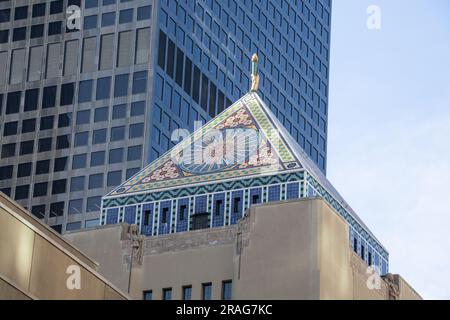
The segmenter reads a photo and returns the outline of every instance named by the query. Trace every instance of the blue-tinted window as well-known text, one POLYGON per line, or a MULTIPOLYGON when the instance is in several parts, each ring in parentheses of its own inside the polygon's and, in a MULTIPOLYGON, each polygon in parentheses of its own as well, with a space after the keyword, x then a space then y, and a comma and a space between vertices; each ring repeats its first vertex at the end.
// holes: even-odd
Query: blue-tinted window
POLYGON ((92 100, 92 87, 93 81, 91 80, 84 80, 86 81, 81 81, 79 84, 79 93, 78 102, 80 103, 84 102, 88 102, 92 100))
POLYGON ((85 154, 80 154, 78 155, 74 155, 72 161, 72 169, 77 169, 84 168, 86 167, 86 163, 87 155, 85 154))
POLYGON ((136 124, 131 124, 129 130, 129 137, 130 139, 133 138, 143 137, 144 133, 144 123, 138 123, 136 124))
POLYGON ((116 2, 116 0, 103 0, 103 5, 108 5, 115 4, 116 2))
POLYGON ((116 148, 118 149, 114 149, 110 150, 109 155, 109 164, 118 163, 122 162, 123 160, 123 148, 116 148))
POLYGON ((114 96, 116 97, 127 96, 128 94, 128 84, 129 74, 123 74, 121 75, 117 75, 115 79, 114 96))
POLYGON ((191 300, 192 298, 192 286, 183 286, 182 299, 183 300, 191 300))
POLYGON ((94 122, 99 122, 108 121, 109 109, 108 107, 100 107, 102 108, 97 108, 95 109, 94 118, 94 122))
POLYGON ((89 132, 81 132, 75 134, 75 144, 74 142, 75 147, 85 146, 89 144, 88 143, 89 132))
POLYGON ((121 10, 119 16, 119 22, 120 24, 132 22, 133 18, 133 9, 128 9, 124 10, 121 10))
POLYGON ((142 156, 142 146, 133 146, 128 148, 127 159, 127 161, 131 161, 140 160, 142 156))
POLYGON ((279 201, 280 199, 280 187, 279 185, 277 186, 270 186, 268 190, 268 197, 269 201, 279 201))
POLYGON ((120 127, 115 127, 111 128, 111 135, 110 140, 113 141, 119 141, 125 139, 125 126, 118 126, 120 127))
POLYGON ((231 300, 232 296, 232 281, 230 280, 228 281, 223 281, 222 286, 222 300, 231 300))
POLYGON ((102 14, 102 27, 114 25, 115 23, 115 12, 108 12, 110 13, 106 13, 102 14))
POLYGON ((98 0, 85 0, 85 8, 93 8, 98 6, 98 0))
POLYGON ((75 222, 67 223, 66 227, 66 231, 72 231, 81 229, 82 225, 81 221, 79 221, 75 222))
POLYGON ((172 300, 172 288, 166 288, 164 289, 163 290, 163 300, 172 300))
POLYGON ((140 101, 138 102, 133 102, 131 105, 131 111, 130 115, 133 117, 134 116, 144 115, 145 113, 145 103, 144 101, 140 101))
POLYGON ((111 77, 105 77, 103 78, 99 78, 97 81, 97 85, 96 100, 108 99, 110 96, 111 81, 111 77))
POLYGON ((134 94, 145 93, 147 89, 147 71, 141 71, 139 72, 135 72, 133 75, 133 84, 132 93, 134 94))
POLYGON ((83 110, 77 112, 76 124, 78 125, 87 124, 90 122, 90 110, 83 110))
POLYGON ((121 182, 122 171, 119 170, 117 171, 108 172, 107 179, 107 185, 108 187, 121 185, 120 184, 121 182))
POLYGON ((202 286, 202 300, 211 300, 212 296, 212 284, 210 283, 203 283, 202 286))
POLYGON ((139 7, 137 13, 137 19, 138 21, 148 19, 152 18, 151 17, 151 11, 152 7, 150 4, 149 6, 139 7))
POLYGON ((87 199, 86 210, 88 212, 92 212, 99 211, 101 206, 101 196, 97 196, 95 197, 91 197, 87 199))
POLYGON ((152 290, 146 290, 148 291, 144 291, 143 294, 143 300, 152 300, 152 290))
POLYGON ((96 28, 97 28, 97 15, 90 15, 92 16, 87 16, 84 18, 84 22, 83 27, 85 30, 96 28))
POLYGON ((98 144, 105 143, 106 141, 106 139, 107 129, 99 129, 93 131, 92 144, 98 144))
POLYGON ((83 209, 83 199, 74 199, 76 200, 71 200, 69 201, 68 214, 81 214, 83 209))
POLYGON ((71 192, 82 191, 84 190, 85 178, 84 176, 80 176, 76 177, 72 177, 71 179, 70 186, 70 190, 71 192))
POLYGON ((105 161, 105 151, 99 151, 91 153, 91 159, 90 166, 92 167, 104 165, 105 161))
POLYGON ((103 173, 99 173, 101 174, 94 174, 89 176, 89 180, 88 189, 93 189, 102 188, 103 186, 103 173))
POLYGON ((38 106, 39 89, 37 88, 35 89, 30 89, 26 90, 25 94, 24 111, 29 111, 36 110, 38 106))
POLYGON ((119 104, 121 105, 117 105, 113 106, 113 110, 112 119, 122 119, 126 117, 127 108, 126 104, 119 104))

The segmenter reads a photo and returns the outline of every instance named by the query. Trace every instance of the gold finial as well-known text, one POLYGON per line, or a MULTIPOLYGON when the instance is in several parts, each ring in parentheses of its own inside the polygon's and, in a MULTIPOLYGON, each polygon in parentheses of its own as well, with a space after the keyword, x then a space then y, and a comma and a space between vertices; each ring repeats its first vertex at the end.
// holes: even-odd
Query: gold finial
POLYGON ((258 61, 258 57, 256 53, 252 55, 251 62, 251 86, 250 91, 252 92, 256 92, 258 91, 259 83, 258 61))

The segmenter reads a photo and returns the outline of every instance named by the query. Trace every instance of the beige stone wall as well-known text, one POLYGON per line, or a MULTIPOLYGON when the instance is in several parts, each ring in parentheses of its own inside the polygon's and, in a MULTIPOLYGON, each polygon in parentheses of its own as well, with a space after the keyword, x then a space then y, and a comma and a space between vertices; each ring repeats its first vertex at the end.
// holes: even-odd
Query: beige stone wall
POLYGON ((37 299, 97 299, 114 298, 125 299, 126 297, 114 288, 90 266, 96 266, 95 262, 84 255, 49 228, 29 215, 25 210, 0 193, 0 299, 17 298, 17 297, 37 299), (66 285, 69 274, 66 273, 69 266, 76 266, 80 267, 81 283, 81 290, 69 290, 66 285))
MULTIPOLYGON (((368 276, 366 263, 353 252, 349 245, 347 223, 322 199, 302 199, 255 206, 247 212, 248 216, 233 226, 180 233, 143 239, 140 248, 133 251, 133 266, 131 275, 130 294, 134 299, 142 299, 144 290, 153 290, 153 299, 161 299, 163 288, 173 288, 173 299, 180 299, 183 285, 192 285, 192 299, 201 299, 201 283, 213 283, 213 299, 221 299, 222 281, 232 279, 233 299, 367 299, 382 300, 390 298, 389 287, 385 281, 378 277, 380 288, 369 289, 367 284, 368 276)), ((131 245, 139 243, 140 238, 131 236, 128 225, 102 227, 98 229, 69 234, 67 238, 100 263, 99 271, 123 289, 128 287, 131 245)), ((401 299, 418 296, 401 278, 398 278, 401 299)))

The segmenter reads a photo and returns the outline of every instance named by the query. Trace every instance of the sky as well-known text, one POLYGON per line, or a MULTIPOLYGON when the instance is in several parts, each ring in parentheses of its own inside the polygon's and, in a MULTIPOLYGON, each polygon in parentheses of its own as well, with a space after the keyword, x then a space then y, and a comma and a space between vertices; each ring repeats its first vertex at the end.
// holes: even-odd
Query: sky
POLYGON ((450 0, 333 0, 330 60, 328 144, 327 176, 345 199, 365 222, 390 253, 390 272, 401 274, 425 299, 450 299, 450 74, 450 0), (381 11, 381 30, 371 30, 367 28, 367 8, 371 5, 377 5, 381 11))

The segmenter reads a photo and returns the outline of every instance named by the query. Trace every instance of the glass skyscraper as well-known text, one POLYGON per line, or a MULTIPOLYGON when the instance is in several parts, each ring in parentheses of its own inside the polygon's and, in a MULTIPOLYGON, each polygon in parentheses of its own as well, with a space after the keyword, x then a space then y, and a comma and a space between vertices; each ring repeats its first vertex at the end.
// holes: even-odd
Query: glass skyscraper
POLYGON ((253 53, 258 53, 260 72, 260 94, 278 118, 324 173, 326 166, 327 106, 331 0, 53 0, 0 0, 0 190, 10 196, 58 231, 62 232, 99 225, 101 197, 176 143, 171 141, 171 132, 177 128, 193 128, 196 119, 205 122, 226 108, 249 89, 250 58, 253 53), (80 7, 80 28, 73 28, 73 19, 77 20, 77 11, 66 12, 69 6, 80 7))

